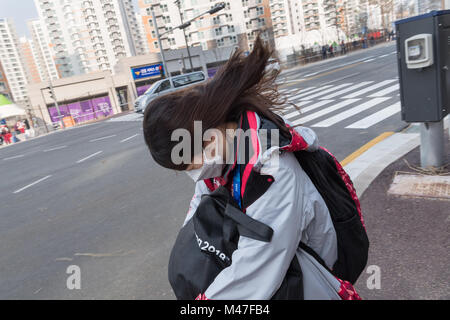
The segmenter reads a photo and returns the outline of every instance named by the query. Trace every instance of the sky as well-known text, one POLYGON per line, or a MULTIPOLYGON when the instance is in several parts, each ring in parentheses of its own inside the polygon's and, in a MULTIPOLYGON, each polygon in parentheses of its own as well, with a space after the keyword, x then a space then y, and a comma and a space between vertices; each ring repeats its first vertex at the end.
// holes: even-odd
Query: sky
MULTIPOLYGON (((0 0, 0 18, 12 18, 17 31, 19 37, 24 36, 30 37, 30 35, 26 24, 27 20, 38 17, 38 15, 33 0, 0 0)), ((138 0, 132 0, 136 11, 138 7, 138 0)))

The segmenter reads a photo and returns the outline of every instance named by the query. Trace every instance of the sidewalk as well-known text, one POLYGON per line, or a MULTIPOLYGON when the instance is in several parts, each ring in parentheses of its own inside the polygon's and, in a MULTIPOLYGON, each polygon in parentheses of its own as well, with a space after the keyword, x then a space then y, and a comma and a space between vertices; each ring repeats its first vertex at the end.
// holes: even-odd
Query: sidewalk
MULTIPOLYGON (((446 175, 439 176, 441 183, 431 186, 423 185, 418 168, 420 164, 420 150, 417 133, 397 133, 367 151, 371 157, 385 149, 384 155, 380 155, 377 160, 396 159, 390 162, 378 161, 378 169, 375 164, 365 165, 356 159, 345 167, 353 173, 357 190, 361 195, 360 201, 370 243, 369 260, 367 266, 376 265, 381 270, 380 289, 368 289, 366 282, 371 274, 363 272, 355 287, 363 299, 450 299, 450 270, 448 266, 450 262, 449 250, 450 246, 449 228, 450 218, 450 165, 445 168, 446 175), (429 194, 425 197, 406 195, 394 195, 391 188, 395 176, 404 174, 411 180, 407 186, 429 194), (374 170, 375 178, 367 180, 367 173, 374 170), (363 172, 358 173, 355 169, 359 166, 365 168, 363 172), (389 152, 385 145, 391 145, 389 152), (407 153, 396 158, 402 152, 407 153), (362 182, 364 174, 366 181, 362 182), (396 146, 393 142, 401 143, 396 146)), ((448 127, 445 131, 446 139, 447 165, 450 161, 448 153, 450 149, 448 127)), ((363 154, 358 158, 368 157, 363 154)))

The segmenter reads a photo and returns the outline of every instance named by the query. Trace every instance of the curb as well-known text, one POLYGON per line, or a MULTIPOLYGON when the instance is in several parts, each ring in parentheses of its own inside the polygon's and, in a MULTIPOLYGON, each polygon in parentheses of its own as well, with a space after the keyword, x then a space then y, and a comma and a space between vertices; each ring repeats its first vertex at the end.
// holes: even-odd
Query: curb
MULTIPOLYGON (((353 153, 341 162, 345 170, 352 180, 358 196, 361 197, 365 191, 376 177, 388 166, 395 161, 399 159, 420 145, 420 133, 414 132, 410 133, 406 132, 399 132, 395 133, 389 132, 385 132, 368 143, 353 153)), ((444 130, 449 130, 450 115, 444 119, 444 130)))

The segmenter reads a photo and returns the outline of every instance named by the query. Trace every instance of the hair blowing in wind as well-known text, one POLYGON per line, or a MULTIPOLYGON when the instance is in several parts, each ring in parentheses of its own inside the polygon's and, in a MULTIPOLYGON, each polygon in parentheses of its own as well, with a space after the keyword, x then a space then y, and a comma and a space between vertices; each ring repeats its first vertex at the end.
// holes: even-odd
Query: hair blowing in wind
POLYGON ((172 132, 177 129, 187 129, 193 138, 194 121, 202 121, 202 135, 207 129, 215 128, 229 121, 237 121, 242 113, 247 110, 254 111, 264 116, 272 121, 278 126, 282 133, 289 134, 282 120, 273 111, 281 108, 287 101, 278 93, 275 81, 280 72, 266 71, 266 66, 274 51, 258 36, 254 44, 254 50, 246 57, 241 50, 235 51, 228 61, 217 73, 214 77, 205 83, 199 84, 185 89, 161 96, 150 102, 145 111, 143 125, 144 137, 152 156, 157 163, 166 168, 178 170, 186 170, 187 164, 174 164, 171 159, 171 150, 179 142, 170 140, 172 132))

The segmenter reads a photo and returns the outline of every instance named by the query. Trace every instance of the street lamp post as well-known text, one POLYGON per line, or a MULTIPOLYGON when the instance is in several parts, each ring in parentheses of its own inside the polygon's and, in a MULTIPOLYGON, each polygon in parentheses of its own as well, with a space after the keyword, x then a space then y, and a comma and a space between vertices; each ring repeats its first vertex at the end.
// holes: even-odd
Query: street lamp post
MULTIPOLYGON (((183 29, 183 32, 186 27, 190 26, 193 21, 202 16, 208 14, 213 14, 225 8, 226 4, 223 2, 219 3, 209 10, 196 16, 189 20, 174 28, 172 28, 167 31, 160 34, 159 32, 157 23, 153 8, 151 9, 152 17, 153 22, 160 50, 164 68, 168 74, 170 82, 172 82, 169 70, 168 70, 164 55, 164 52, 161 41, 161 37, 166 34, 176 29, 183 29)), ((188 49, 189 54, 189 50, 186 37, 185 38, 186 42, 186 46, 188 49)), ((193 67, 192 62, 190 58, 191 70, 193 67)))
MULTIPOLYGON (((190 64, 190 69, 191 73, 193 71, 193 67, 192 58, 190 52, 187 38, 185 30, 185 26, 184 28, 181 28, 183 32, 185 43, 187 51, 190 64)), ((179 13, 181 24, 182 27, 183 25, 183 17, 181 11, 181 5, 180 0, 176 0, 178 1, 173 2, 177 5, 179 13)))
POLYGON ((158 42, 158 46, 159 46, 163 63, 164 73, 167 73, 170 81, 171 83, 171 78, 170 73, 167 67, 166 61, 164 55, 164 51, 162 46, 161 37, 159 33, 159 30, 154 12, 152 7, 152 11, 151 9, 153 23, 158 42))

